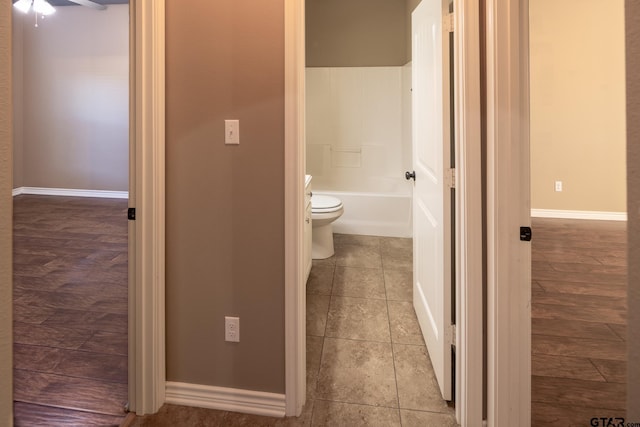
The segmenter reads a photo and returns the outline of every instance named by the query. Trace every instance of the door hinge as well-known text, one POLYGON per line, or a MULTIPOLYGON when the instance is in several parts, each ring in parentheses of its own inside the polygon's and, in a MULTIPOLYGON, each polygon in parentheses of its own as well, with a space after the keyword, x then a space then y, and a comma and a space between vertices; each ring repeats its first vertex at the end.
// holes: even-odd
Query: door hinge
POLYGON ((127 214, 128 220, 135 220, 136 218, 136 208, 128 208, 128 210, 127 214))
POLYGON ((455 346, 456 342, 456 325, 454 324, 450 324, 447 328, 447 340, 446 340, 449 345, 455 346))
POLYGON ((443 16, 443 26, 445 30, 445 31, 450 32, 448 33, 454 32, 454 16, 453 12, 443 16))
POLYGON ((523 241, 531 241, 532 239, 532 230, 530 227, 524 226, 520 228, 520 240, 523 241))
POLYGON ((455 169, 445 169, 444 179, 446 184, 449 188, 455 188, 455 169))

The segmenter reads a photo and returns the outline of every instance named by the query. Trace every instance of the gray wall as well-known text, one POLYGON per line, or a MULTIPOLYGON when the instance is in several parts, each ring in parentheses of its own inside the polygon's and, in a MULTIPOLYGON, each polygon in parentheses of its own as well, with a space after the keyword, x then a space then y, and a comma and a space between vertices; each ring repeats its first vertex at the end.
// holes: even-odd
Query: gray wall
POLYGON ((306 66, 311 67, 350 67, 373 66, 400 66, 406 64, 410 58, 407 54, 407 2, 415 2, 415 0, 346 0, 306 0, 306 66))
POLYGON ((166 0, 167 117, 166 166, 167 203, 166 246, 167 380, 173 381, 284 393, 284 15, 283 0, 194 2, 187 8, 182 0, 166 0), (224 316, 240 316, 241 343, 224 342, 224 316), (224 146, 224 119, 240 119, 240 146, 224 146))
POLYGON ((11 148, 12 144, 11 79, 12 70, 11 53, 11 0, 0 0, 0 380, 0 425, 12 426, 12 410, 13 406, 12 393, 12 247, 12 200, 11 196, 12 182, 12 159, 11 148))
POLYGON ((627 113, 627 165, 628 237, 629 241, 628 272, 629 276, 628 293, 628 365, 627 422, 640 422, 640 363, 640 311, 636 308, 640 307, 640 129, 640 76, 638 72, 640 68, 640 3, 634 0, 627 0, 625 3, 626 27, 627 113))
POLYGON ((59 7, 54 15, 39 23, 37 28, 32 24, 33 14, 15 13, 14 47, 16 52, 14 67, 17 74, 15 100, 15 186, 124 191, 128 190, 128 86, 129 80, 128 53, 128 5, 110 5, 105 11, 98 11, 84 7, 59 7))

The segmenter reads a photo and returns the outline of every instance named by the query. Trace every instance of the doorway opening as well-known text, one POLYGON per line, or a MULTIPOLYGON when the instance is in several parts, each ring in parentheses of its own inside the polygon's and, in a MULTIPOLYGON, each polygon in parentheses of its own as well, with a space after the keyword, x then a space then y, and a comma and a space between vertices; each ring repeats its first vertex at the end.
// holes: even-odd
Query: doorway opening
POLYGON ((607 3, 563 1, 557 2, 531 2, 529 9, 531 138, 531 195, 533 235, 532 248, 532 425, 547 423, 549 417, 573 423, 587 424, 603 410, 624 418, 626 410, 626 360, 627 286, 625 68, 624 5, 620 2, 607 3), (571 23, 561 22, 557 18, 563 11, 572 13, 571 23), (595 24, 611 29, 604 33, 593 30, 595 24))
POLYGON ((126 217, 129 164, 129 7, 126 1, 112 1, 105 11, 78 6, 59 7, 55 1, 56 13, 33 26, 32 16, 14 12, 14 72, 16 87, 14 101, 15 126, 14 253, 14 393, 16 421, 28 422, 39 419, 70 419, 101 424, 123 419, 128 397, 127 373, 128 261, 128 242, 126 217))
MULTIPOLYGON (((414 309, 413 280, 415 246, 411 239, 413 235, 412 183, 405 180, 404 172, 413 170, 411 138, 411 100, 412 92, 411 63, 401 58, 399 63, 385 62, 381 65, 370 58, 382 55, 393 57, 394 51, 371 41, 382 26, 373 25, 365 38, 368 23, 380 19, 387 24, 395 19, 405 26, 399 39, 405 55, 411 44, 410 18, 413 7, 400 5, 401 12, 385 9, 375 10, 370 3, 364 8, 306 0, 307 21, 306 164, 314 195, 330 195, 343 200, 345 214, 334 223, 335 255, 329 259, 315 260, 307 286, 307 331, 308 385, 313 396, 328 401, 353 398, 353 404, 372 404, 393 407, 392 400, 407 408, 410 400, 415 399, 413 410, 435 410, 441 416, 453 416, 453 409, 444 402, 435 374, 429 369, 431 362, 414 309), (353 351, 350 343, 354 341, 375 343, 365 350, 375 355, 386 368, 380 370, 379 383, 396 384, 398 395, 376 392, 374 396, 356 396, 356 389, 365 389, 362 376, 342 376, 342 383, 331 376, 331 372, 339 372, 349 361, 336 359, 353 351), (323 31, 323 20, 333 25, 323 31), (327 47, 340 45, 338 51, 327 47), (376 48, 366 49, 367 42, 376 48), (387 215, 382 219, 369 216, 387 215), (337 12, 336 7, 347 8, 337 12)), ((455 300, 448 302, 450 311, 443 335, 451 334, 455 316, 455 300)), ((454 210, 443 221, 455 224, 455 206, 450 201, 446 205, 454 210)), ((455 279, 455 264, 442 273, 455 279)), ((453 353, 449 351, 447 362, 455 366, 453 353)), ((455 254, 455 247, 446 247, 446 255, 455 254)), ((439 167, 453 170, 451 162, 439 167)), ((454 149, 448 145, 443 150, 451 153, 454 149)), ((456 196, 452 189, 447 188, 448 195, 456 196)), ((449 389, 449 398, 456 393, 449 389)))

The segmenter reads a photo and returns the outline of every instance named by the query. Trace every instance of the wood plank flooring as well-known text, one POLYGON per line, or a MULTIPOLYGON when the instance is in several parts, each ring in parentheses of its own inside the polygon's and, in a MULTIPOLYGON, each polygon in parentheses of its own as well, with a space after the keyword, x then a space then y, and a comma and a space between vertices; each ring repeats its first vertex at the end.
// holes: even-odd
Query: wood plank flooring
POLYGON ((532 248, 532 426, 588 426, 592 417, 624 417, 626 406, 626 313, 627 309, 626 286, 626 223, 620 222, 548 219, 534 218, 532 248))
POLYGON ((21 195, 14 198, 14 421, 16 426, 52 425, 59 426, 120 425, 126 415, 123 409, 127 401, 127 304, 128 274, 126 200, 21 195))

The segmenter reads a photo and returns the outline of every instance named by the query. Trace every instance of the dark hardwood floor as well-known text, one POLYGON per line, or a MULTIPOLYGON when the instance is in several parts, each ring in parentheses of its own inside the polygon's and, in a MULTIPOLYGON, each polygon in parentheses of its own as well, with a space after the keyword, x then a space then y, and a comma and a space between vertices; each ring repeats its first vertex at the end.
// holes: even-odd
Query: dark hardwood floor
POLYGON ((128 285, 126 200, 21 195, 14 198, 14 417, 15 426, 89 426, 120 425, 125 416, 124 407, 127 401, 127 293, 128 285))
POLYGON ((592 417, 607 418, 626 417, 626 313, 627 309, 626 284, 627 265, 626 222, 547 219, 534 218, 532 248, 532 426, 589 426, 592 417))

